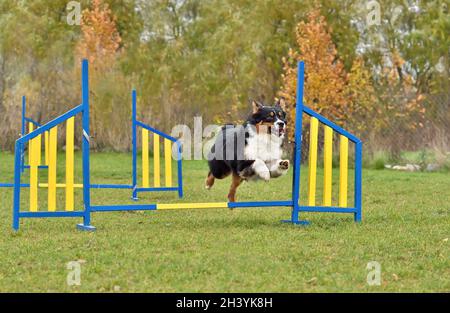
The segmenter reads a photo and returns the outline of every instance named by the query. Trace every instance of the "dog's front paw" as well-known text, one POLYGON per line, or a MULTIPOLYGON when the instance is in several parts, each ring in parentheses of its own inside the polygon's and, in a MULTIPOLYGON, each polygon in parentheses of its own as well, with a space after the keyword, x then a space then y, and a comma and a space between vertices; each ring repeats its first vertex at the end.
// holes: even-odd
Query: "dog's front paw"
POLYGON ((288 160, 281 160, 279 163, 279 169, 285 171, 289 169, 290 161, 288 160))

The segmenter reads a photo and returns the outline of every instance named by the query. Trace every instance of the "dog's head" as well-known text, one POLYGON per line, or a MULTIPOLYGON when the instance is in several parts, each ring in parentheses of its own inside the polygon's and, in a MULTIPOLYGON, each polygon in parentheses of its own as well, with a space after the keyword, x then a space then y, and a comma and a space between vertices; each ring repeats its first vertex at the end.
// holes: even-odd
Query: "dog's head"
POLYGON ((254 100, 252 102, 252 113, 249 117, 247 121, 250 124, 255 126, 258 133, 262 132, 266 132, 270 133, 275 136, 279 137, 283 139, 285 135, 287 125, 285 108, 286 104, 284 99, 282 97, 276 104, 272 106, 268 106, 254 100))

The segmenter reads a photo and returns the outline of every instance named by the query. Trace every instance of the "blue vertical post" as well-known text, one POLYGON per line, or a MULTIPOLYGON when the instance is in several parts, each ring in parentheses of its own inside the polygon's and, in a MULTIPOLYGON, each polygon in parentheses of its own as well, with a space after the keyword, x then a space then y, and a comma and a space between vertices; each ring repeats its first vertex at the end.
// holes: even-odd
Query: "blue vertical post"
POLYGON ((23 96, 22 99, 22 119, 21 132, 21 136, 24 136, 26 131, 26 122, 25 117, 26 119, 26 96, 23 96))
POLYGON ((13 207, 13 224, 12 226, 15 231, 19 231, 19 224, 20 220, 19 216, 20 208, 20 192, 21 184, 20 186, 21 178, 21 170, 22 166, 21 163, 21 159, 22 149, 23 145, 20 139, 16 141, 15 146, 14 181, 13 207))
POLYGON ((134 88, 132 91, 132 187, 133 185, 132 194, 132 199, 134 200, 138 200, 136 188, 137 188, 137 132, 136 117, 137 113, 136 96, 136 91, 134 88))
POLYGON ((304 62, 298 62, 297 75, 297 81, 296 102, 295 111, 296 109, 295 128, 295 140, 293 178, 292 191, 293 209, 292 207, 291 220, 286 221, 296 224, 300 224, 305 225, 310 224, 306 221, 299 220, 299 207, 300 185, 301 159, 302 135, 303 107, 303 100, 304 78, 304 62))
MULTIPOLYGON (((26 133, 26 96, 23 96, 22 99, 22 107, 21 132, 21 136, 24 136, 26 133)), ((21 172, 23 172, 25 168, 24 163, 25 152, 24 151, 24 146, 22 143, 20 146, 21 162, 21 164, 20 169, 21 167, 21 172)))
POLYGON ((183 196, 183 189, 182 170, 182 146, 179 140, 176 141, 177 147, 177 158, 178 172, 177 177, 178 175, 178 194, 179 198, 182 198, 183 196))
POLYGON ((360 222, 362 218, 362 142, 360 141, 355 144, 355 185, 354 204, 357 211, 354 215, 355 222, 360 222))
POLYGON ((77 227, 81 230, 92 231, 96 228, 90 225, 91 221, 90 182, 90 136, 89 103, 89 84, 88 61, 83 58, 82 65, 82 111, 82 126, 83 130, 82 149, 83 181, 83 193, 84 211, 83 224, 78 224, 77 227))

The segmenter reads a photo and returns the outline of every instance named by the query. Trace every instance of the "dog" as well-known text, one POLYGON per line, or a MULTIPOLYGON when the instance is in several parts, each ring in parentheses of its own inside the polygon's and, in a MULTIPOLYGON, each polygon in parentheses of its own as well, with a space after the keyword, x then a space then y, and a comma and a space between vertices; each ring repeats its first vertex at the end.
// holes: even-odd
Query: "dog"
POLYGON ((229 202, 235 202, 237 189, 243 181, 252 180, 260 180, 269 181, 269 179, 279 177, 287 173, 290 164, 288 160, 282 160, 283 151, 282 147, 286 132, 287 124, 285 108, 286 104, 284 99, 280 99, 274 106, 268 106, 256 101, 252 101, 252 113, 243 125, 228 125, 221 128, 208 154, 208 161, 209 171, 205 183, 206 189, 210 189, 213 185, 216 179, 223 179, 231 174, 232 180, 228 196, 229 202))

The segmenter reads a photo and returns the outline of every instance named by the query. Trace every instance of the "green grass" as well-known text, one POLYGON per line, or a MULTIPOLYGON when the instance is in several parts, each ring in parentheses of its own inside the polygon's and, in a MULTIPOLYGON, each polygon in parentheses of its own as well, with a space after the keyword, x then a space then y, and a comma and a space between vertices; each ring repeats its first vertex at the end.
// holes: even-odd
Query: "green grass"
MULTIPOLYGON (((302 227, 279 223, 290 216, 289 208, 187 210, 123 213, 94 213, 92 222, 98 229, 93 233, 78 232, 74 227, 81 219, 26 219, 21 222, 21 230, 17 233, 11 232, 12 193, 10 189, 0 188, 0 292, 48 292, 111 292, 115 290, 127 292, 387 292, 450 291, 450 241, 450 178, 448 173, 410 173, 387 171, 363 170, 363 223, 355 224, 351 215, 308 213, 301 216, 311 221, 311 226, 302 227), (74 260, 83 260, 80 286, 69 287, 66 283, 67 263, 74 260), (380 286, 370 286, 366 283, 367 263, 374 260, 380 262, 382 269, 382 281, 380 286)), ((203 184, 207 169, 203 161, 186 161, 184 166, 185 202, 225 201, 230 180, 217 181, 212 191, 204 191, 203 184)), ((96 153, 92 155, 92 183, 129 183, 131 158, 129 154, 96 153)), ((246 183, 238 191, 239 200, 289 199, 292 179, 287 176, 269 183, 246 183)), ((92 195, 93 204, 119 204, 130 203, 130 192, 118 190, 93 190, 92 195)), ((12 181, 13 155, 1 154, 0 159, 0 181, 12 181)), ((141 195, 141 203, 177 202, 176 193, 149 193, 141 195)), ((46 191, 42 189, 40 195, 40 207, 46 209, 46 191)), ((307 170, 302 175, 302 195, 306 193, 307 170)), ((58 206, 64 207, 64 194, 62 190, 58 194, 58 206)), ((81 180, 80 156, 77 155, 77 175, 81 180)), ((23 191, 22 206, 26 208, 28 192, 23 191)), ((81 207, 81 192, 77 191, 77 208, 81 207)), ((334 173, 334 185, 337 186, 338 168, 334 173)), ((65 172, 60 172, 58 180, 63 183, 65 172)), ((63 161, 62 153, 58 158, 63 161)))

